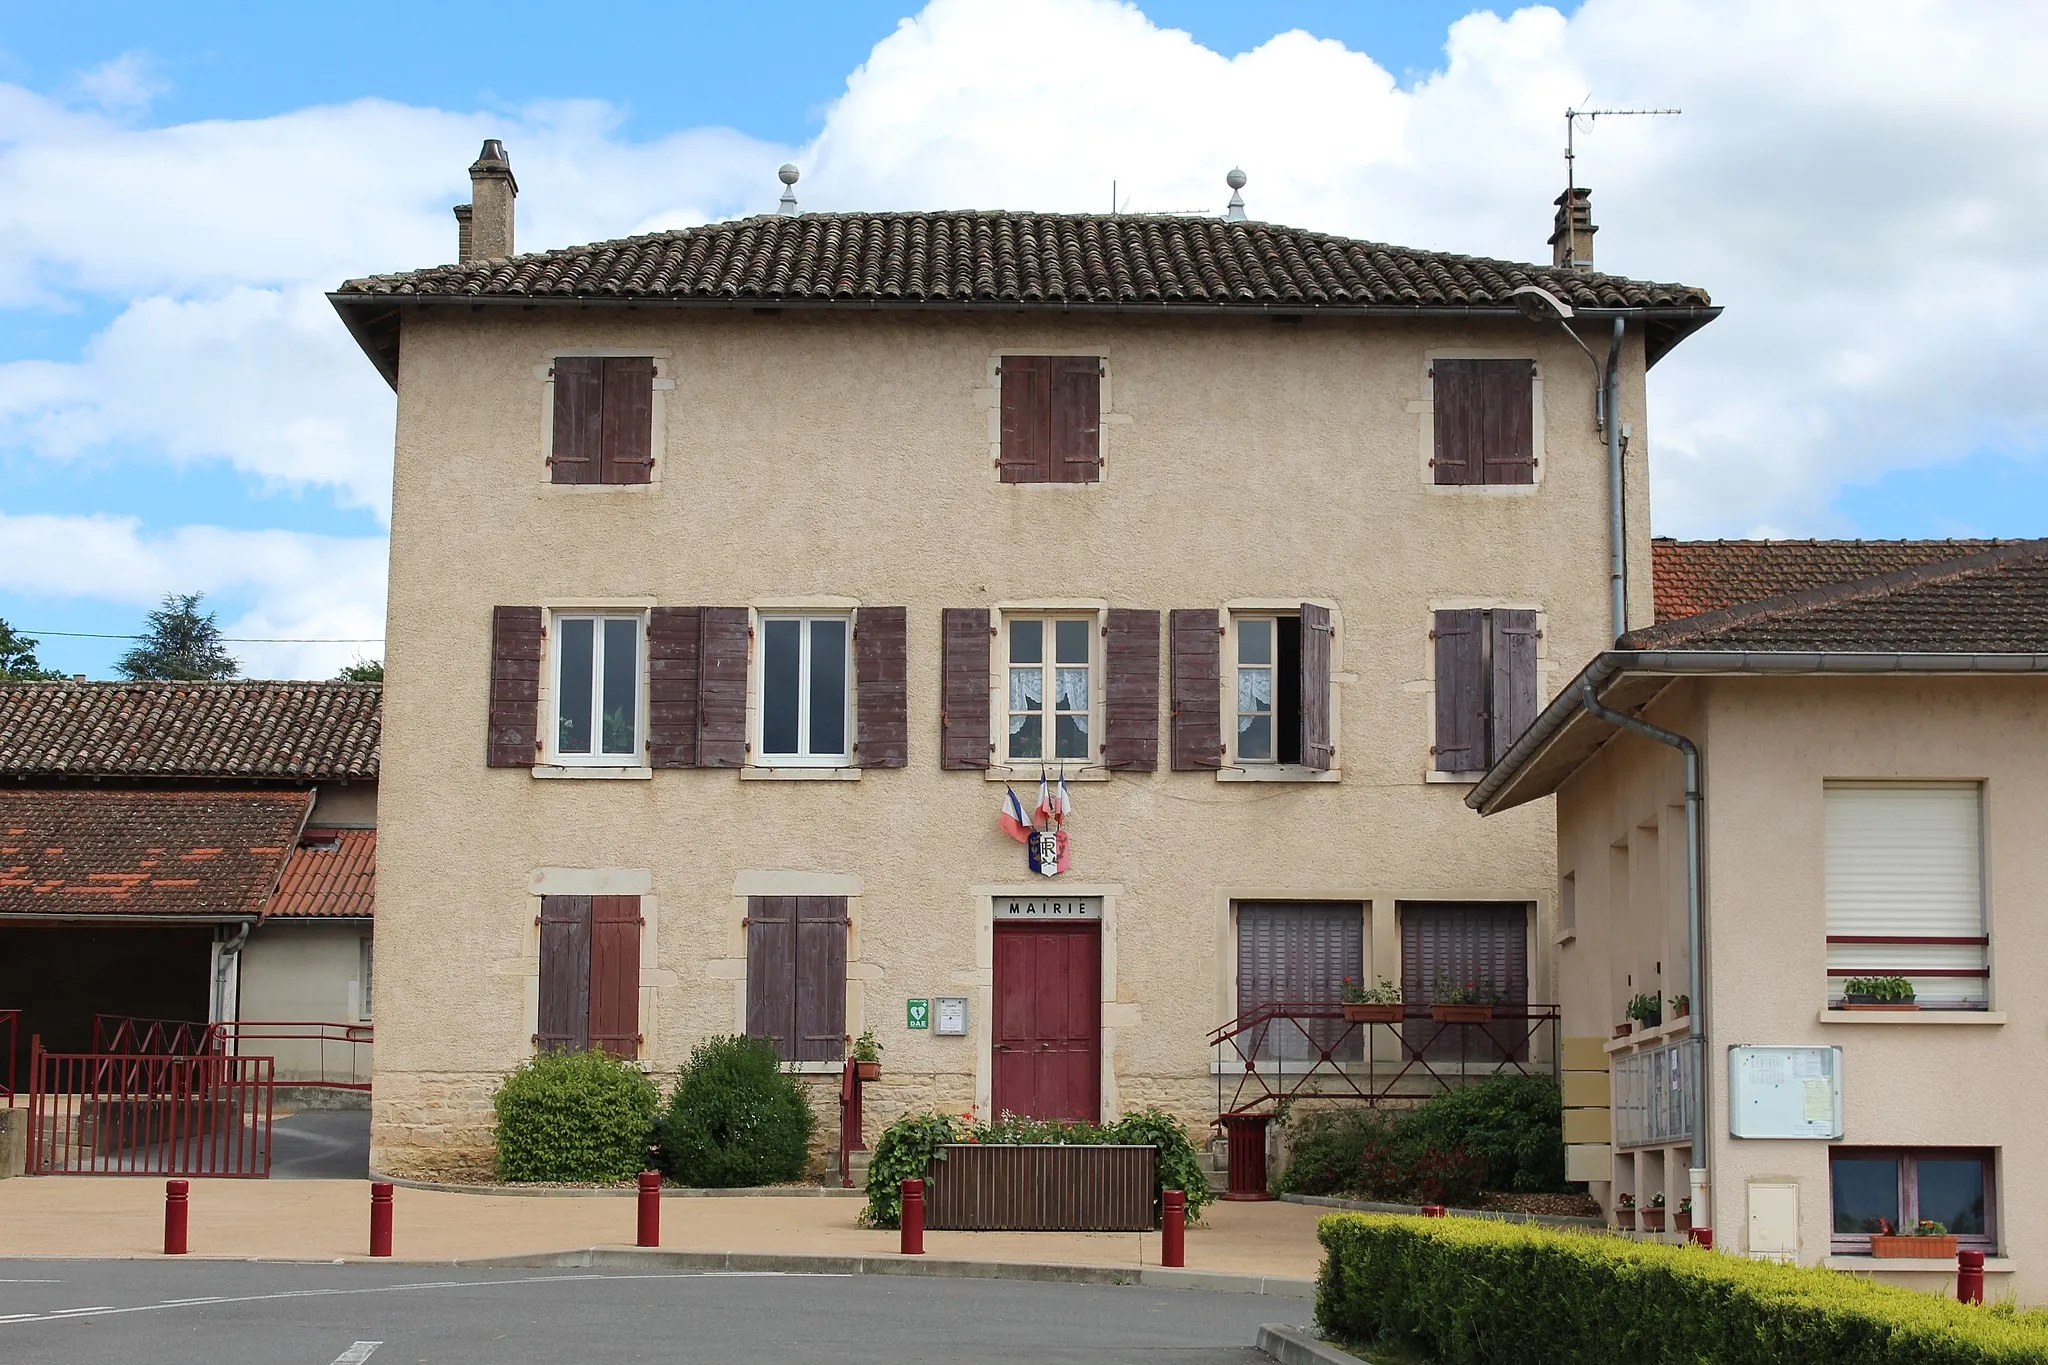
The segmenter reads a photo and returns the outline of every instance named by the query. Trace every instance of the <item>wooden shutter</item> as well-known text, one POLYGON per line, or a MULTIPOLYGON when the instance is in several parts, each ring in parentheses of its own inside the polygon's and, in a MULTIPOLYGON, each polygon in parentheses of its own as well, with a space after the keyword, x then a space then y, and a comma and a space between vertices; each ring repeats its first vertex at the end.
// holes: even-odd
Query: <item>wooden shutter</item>
POLYGON ((1000 362, 1000 411, 999 478, 1002 483, 1049 482, 1053 480, 1050 399, 1053 357, 1037 356, 1003 356, 1000 362))
POLYGON ((1111 770, 1151 772, 1157 769, 1159 720, 1160 613, 1154 610, 1109 609, 1105 633, 1105 714, 1104 765, 1111 770))
POLYGON ((749 897, 746 931, 747 971, 746 1034, 772 1040, 783 1060, 794 1060, 797 1035, 794 964, 796 959, 798 897, 749 897))
POLYGON ((1219 612, 1209 609, 1174 609, 1169 616, 1171 663, 1170 700, 1171 765, 1174 771, 1218 770, 1222 761, 1221 700, 1221 648, 1219 612))
POLYGON ((542 610, 537 607, 498 606, 493 609, 487 763, 493 767, 531 767, 536 761, 539 737, 539 693, 543 651, 542 610))
POLYGON ((592 896, 543 896, 540 915, 537 1049, 582 1051, 590 1045, 590 1011, 592 896))
POLYGON ((1982 887, 1981 793, 1976 784, 1829 784, 1824 788, 1824 863, 1829 996, 1840 993, 1848 975, 1907 975, 1921 1003, 1981 1006, 1987 1001, 1987 944, 1982 887))
MULTIPOLYGON (((1363 978, 1363 907, 1355 903, 1245 903, 1238 906, 1238 1018, 1244 1018, 1263 1005, 1332 1005, 1340 1002, 1344 978, 1363 978)), ((1326 1048, 1345 1034, 1346 1025, 1339 1019, 1274 1022, 1264 1032, 1256 1059, 1262 1063, 1308 1060, 1318 1056, 1309 1039, 1326 1048)), ((1335 1055, 1339 1060, 1356 1060, 1363 1055, 1355 1032, 1335 1055)))
POLYGON ((1099 480, 1100 379, 1102 363, 1099 357, 1051 357, 1048 427, 1051 435, 1050 476, 1056 482, 1081 483, 1099 480))
POLYGON ((1329 609, 1305 602, 1300 609, 1300 752, 1302 765, 1314 770, 1330 770, 1334 757, 1331 716, 1332 666, 1334 627, 1329 609))
POLYGON ((797 900, 793 981, 795 1040, 794 1061, 841 1061, 846 1056, 845 1015, 847 935, 847 905, 843 897, 802 897, 797 900))
POLYGON ((1537 650, 1537 613, 1526 610, 1496 610, 1491 613, 1491 695, 1487 710, 1489 714, 1489 741, 1488 766, 1499 761, 1534 720, 1538 707, 1537 650))
POLYGON ((650 481, 652 464, 652 391, 655 364, 649 357, 608 357, 603 359, 601 461, 597 481, 609 484, 643 484, 650 481))
POLYGON ((749 641, 749 616, 745 607, 702 607, 697 715, 697 766, 730 769, 744 766, 746 759, 746 712, 749 641))
POLYGON ((1435 769, 1446 772, 1476 772, 1489 766, 1486 755, 1483 613, 1477 610, 1439 611, 1434 616, 1436 739, 1434 749, 1435 769))
POLYGON ((599 482, 604 428, 604 390, 602 360, 594 356, 559 356, 554 359, 553 433, 550 457, 551 482, 558 484, 587 484, 599 482))
POLYGON ((648 678, 648 763, 653 768, 683 768, 697 765, 700 643, 703 609, 695 607, 656 607, 650 610, 647 632, 648 678))
POLYGON ((1478 367, 1479 443, 1476 453, 1483 467, 1483 476, 1476 481, 1491 484, 1529 484, 1533 482, 1532 401, 1534 361, 1503 359, 1470 362, 1478 367))
POLYGON ((640 953, 642 921, 639 896, 590 896, 588 1024, 588 1044, 618 1058, 631 1059, 639 1055, 640 1034, 639 1017, 640 953))
POLYGON ((854 766, 865 768, 899 768, 907 766, 907 664, 906 609, 902 607, 862 607, 855 612, 854 627, 856 729, 854 766))
POLYGON ((947 770, 987 769, 991 745, 990 710, 990 613, 984 608, 945 608, 942 613, 942 665, 941 768, 947 770))

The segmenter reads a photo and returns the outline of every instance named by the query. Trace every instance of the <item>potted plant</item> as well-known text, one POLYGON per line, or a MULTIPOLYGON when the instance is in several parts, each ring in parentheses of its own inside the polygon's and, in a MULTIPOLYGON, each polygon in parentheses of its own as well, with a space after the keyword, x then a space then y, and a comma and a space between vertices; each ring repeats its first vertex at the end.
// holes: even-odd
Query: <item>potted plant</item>
POLYGON ((1671 1012, 1674 1019, 1688 1017, 1690 1003, 1688 994, 1679 994, 1672 997, 1670 1001, 1671 1012))
POLYGON ((1618 1196, 1615 1202, 1614 1211, 1617 1227, 1626 1230, 1634 1230, 1637 1212, 1635 1196, 1631 1193, 1624 1192, 1618 1196))
POLYGON ((1869 1229, 1872 1255, 1881 1258, 1925 1258, 1955 1261, 1958 1238, 1949 1232, 1945 1224, 1935 1220, 1921 1220, 1909 1228, 1894 1229, 1889 1220, 1880 1217, 1865 1221, 1869 1229))
POLYGON ((1692 1226, 1693 1200, 1689 1197, 1681 1199, 1672 1216, 1673 1231, 1680 1233, 1690 1233, 1692 1226))
POLYGON ((1660 1026, 1662 1021, 1662 1005, 1660 997, 1644 993, 1637 993, 1628 1005, 1626 1013, 1635 1022, 1636 1030, 1640 1032, 1660 1026))
POLYGON ((1632 1024, 1629 1020, 1625 1019, 1613 1026, 1613 1037, 1617 1039, 1627 1038, 1632 1033, 1632 1024))
POLYGON ((1650 1232, 1662 1232, 1664 1227, 1666 1204, 1666 1196, 1660 1191, 1652 1194, 1648 1205, 1641 1209, 1639 1214, 1642 1230, 1650 1232))
POLYGON ((1850 1010, 1918 1010, 1915 990, 1910 980, 1904 976, 1892 975, 1877 977, 1853 977, 1846 982, 1843 1008, 1850 1010))
POLYGON ((879 1080, 882 1047, 871 1028, 863 1032, 853 1045, 852 1054, 858 1079, 863 1082, 879 1080))
POLYGON ((1491 1020, 1494 1012, 1494 996, 1489 989, 1475 982, 1455 983, 1446 974, 1439 974, 1432 995, 1431 1015, 1439 1022, 1464 1023, 1483 1023, 1491 1020))
POLYGON ((1344 979, 1342 1003, 1346 1021, 1392 1023, 1402 1020, 1404 1007, 1401 986, 1386 978, 1380 978, 1377 985, 1370 989, 1362 989, 1354 978, 1344 979))

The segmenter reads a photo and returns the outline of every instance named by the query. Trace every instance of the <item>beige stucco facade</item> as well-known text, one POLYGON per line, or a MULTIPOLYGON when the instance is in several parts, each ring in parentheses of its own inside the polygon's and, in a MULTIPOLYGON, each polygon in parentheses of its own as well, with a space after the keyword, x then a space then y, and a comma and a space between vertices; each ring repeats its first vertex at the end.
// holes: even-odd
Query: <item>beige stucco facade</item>
POLYGON ((372 928, 367 921, 340 922, 272 920, 253 933, 240 955, 239 1017, 245 1020, 323 1025, 322 1037, 300 1036, 248 1041, 244 1051, 275 1057, 275 1076, 280 1082, 325 1081, 358 1084, 371 1081, 373 1052, 366 1030, 349 1027, 370 1023, 362 976, 370 951, 372 928))
MULTIPOLYGON (((1516 320, 1086 318, 1037 313, 751 311, 564 307, 407 310, 399 384, 378 874, 378 1055, 373 1164, 393 1171, 467 1163, 490 1144, 490 1091, 532 1049, 538 977, 537 897, 548 889, 641 895, 643 1058, 666 1072, 702 1037, 743 1028, 747 896, 811 891, 850 898, 847 1033, 873 1028, 886 1047, 884 1079, 867 1092, 868 1131, 910 1106, 988 1104, 992 898, 1011 893, 1102 896, 1102 1110, 1161 1103, 1202 1128, 1216 1114, 1208 1031, 1235 1015, 1233 907, 1240 899, 1343 899, 1368 916, 1365 973, 1398 976, 1397 906, 1404 900, 1481 900, 1531 905, 1532 997, 1549 1000, 1556 843, 1548 802, 1482 823, 1461 804, 1467 785, 1432 779, 1432 610, 1491 605, 1540 610, 1543 697, 1607 642, 1607 451, 1592 422, 1592 367, 1559 329, 1516 320), (1055 884, 1034 878, 995 820, 1004 777, 1028 792, 1040 770, 942 771, 938 768, 942 608, 1219 608, 1304 603, 1334 612, 1336 773, 1305 781, 1167 770, 1163 706, 1160 772, 1107 774, 1073 765, 1072 869, 1055 884), (907 607, 910 764, 784 781, 755 770, 666 770, 560 781, 484 763, 494 605, 907 607), (547 482, 551 357, 567 352, 656 356, 654 480, 644 487, 556 487, 547 482), (1102 482, 1083 486, 1003 486, 993 462, 999 356, 1030 351, 1103 356, 1102 482), (1537 482, 1530 487, 1438 488, 1429 473, 1433 356, 1532 356, 1538 363, 1537 482), (906 1030, 906 998, 970 997, 969 1037, 906 1030)), ((1633 619, 1648 620, 1648 522, 1642 340, 1633 331, 1623 359, 1633 619)))
MULTIPOLYGON (((2048 1302, 2048 1168, 2040 1048, 2048 1017, 2033 978, 2048 954, 2048 924, 2037 910, 2048 889, 2048 846, 2039 835, 2039 812, 2048 806, 2048 698, 2040 681, 2025 678, 1872 676, 1854 678, 1727 676, 1673 680, 1642 717, 1693 739, 1703 754, 1707 1113, 1716 1244, 1727 1251, 1766 1255, 1775 1236, 1794 1257, 1938 1290, 1952 1283, 1954 1265, 1831 1255, 1830 1141, 1730 1137, 1728 1048, 1736 1045, 1841 1047, 1843 1146, 1991 1149, 1995 1171, 1989 1293, 2011 1288, 2023 1302, 2048 1302), (1991 948, 1988 1010, 1852 1013, 1828 1010, 1823 795, 1827 781, 1981 783, 1983 890, 1991 948)), ((1660 1188, 1674 1209, 1688 1191, 1691 1146, 1610 1148, 1605 1078, 1592 1074, 1617 1055, 1689 1037, 1690 1024, 1667 1023, 1653 1035, 1621 1043, 1608 1038, 1634 992, 1687 991, 1682 761, 1675 750, 1626 733, 1613 738, 1557 789, 1559 873, 1571 879, 1574 925, 1557 956, 1568 1051, 1567 1102, 1573 1169, 1608 1206, 1625 1190, 1644 1203, 1660 1188)))

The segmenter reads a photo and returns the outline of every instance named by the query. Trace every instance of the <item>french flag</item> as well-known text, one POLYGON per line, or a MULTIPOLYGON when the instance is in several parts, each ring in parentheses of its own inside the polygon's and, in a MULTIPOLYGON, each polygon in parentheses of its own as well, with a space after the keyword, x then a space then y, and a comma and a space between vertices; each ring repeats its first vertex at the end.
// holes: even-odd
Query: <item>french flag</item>
POLYGON ((1027 841, 1030 830, 1020 799, 1013 788, 1006 786, 1006 794, 999 817, 1001 831, 1022 844, 1027 841))

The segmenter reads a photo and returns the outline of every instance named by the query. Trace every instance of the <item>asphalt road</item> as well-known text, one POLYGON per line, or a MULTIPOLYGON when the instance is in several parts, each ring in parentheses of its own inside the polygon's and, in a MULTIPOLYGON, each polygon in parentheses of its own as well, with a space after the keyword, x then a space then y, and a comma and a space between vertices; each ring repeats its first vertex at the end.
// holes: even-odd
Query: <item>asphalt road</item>
POLYGON ((145 1261, 0 1261, 0 1361, 58 1365, 143 1361, 157 1365, 547 1365, 616 1362, 875 1362, 966 1361, 1159 1365, 1271 1365, 1251 1344, 1261 1322, 1305 1323, 1312 1314, 1304 1301, 1195 1291, 911 1277, 443 1269, 438 1267, 145 1261))
POLYGON ((273 1121, 271 1142, 272 1178, 331 1179, 367 1179, 370 1142, 370 1111, 362 1110, 305 1110, 273 1121))

